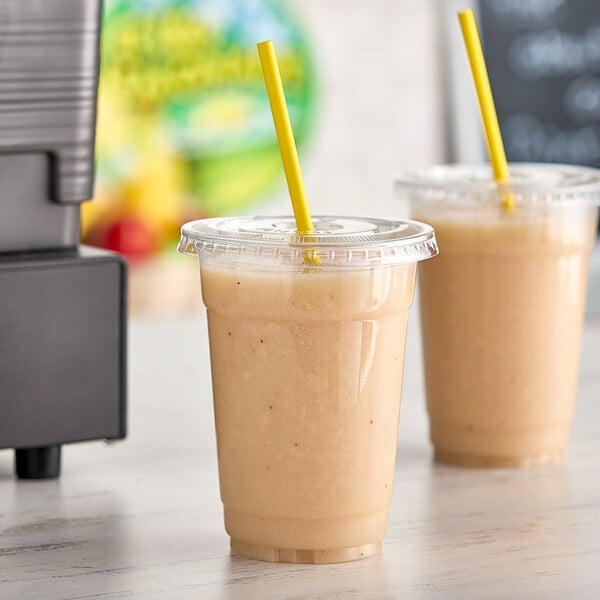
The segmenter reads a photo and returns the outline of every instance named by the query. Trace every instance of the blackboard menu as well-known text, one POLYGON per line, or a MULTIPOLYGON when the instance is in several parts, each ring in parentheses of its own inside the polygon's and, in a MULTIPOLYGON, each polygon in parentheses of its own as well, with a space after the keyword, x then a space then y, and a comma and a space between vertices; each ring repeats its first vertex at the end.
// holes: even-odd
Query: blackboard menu
POLYGON ((508 159, 514 161, 548 162, 578 164, 600 167, 600 0, 479 0, 478 17, 490 78, 508 159))

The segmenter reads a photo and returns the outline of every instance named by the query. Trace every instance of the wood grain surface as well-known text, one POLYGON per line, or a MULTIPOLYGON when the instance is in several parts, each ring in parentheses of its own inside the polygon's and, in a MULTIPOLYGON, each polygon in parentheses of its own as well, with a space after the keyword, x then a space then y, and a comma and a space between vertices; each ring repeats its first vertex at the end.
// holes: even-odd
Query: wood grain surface
POLYGON ((5 600, 50 599, 270 599, 531 598, 597 598, 600 587, 600 320, 586 324, 579 394, 572 441, 564 466, 526 470, 474 470, 433 464, 425 420, 418 328, 414 315, 410 326, 395 485, 389 529, 381 555, 360 562, 328 566, 268 564, 230 555, 219 502, 206 330, 203 314, 193 319, 169 322, 135 322, 130 331, 130 437, 124 442, 108 445, 98 442, 74 445, 65 448, 63 476, 58 482, 14 481, 12 473, 12 452, 0 452, 0 599, 5 600))

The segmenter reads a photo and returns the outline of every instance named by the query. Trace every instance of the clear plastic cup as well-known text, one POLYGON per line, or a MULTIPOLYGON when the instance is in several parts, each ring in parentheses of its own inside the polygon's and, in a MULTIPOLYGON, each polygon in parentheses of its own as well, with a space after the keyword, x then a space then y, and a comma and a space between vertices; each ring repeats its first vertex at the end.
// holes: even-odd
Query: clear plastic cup
POLYGON ((246 556, 274 562, 324 563, 350 561, 377 553, 387 526, 388 508, 392 492, 407 317, 412 300, 417 262, 438 252, 432 227, 417 222, 316 216, 311 237, 297 236, 293 218, 275 217, 205 219, 183 225, 179 251, 199 257, 203 301, 207 308, 221 497, 224 505, 225 525, 233 551, 246 556), (319 263, 306 261, 317 252, 319 263))
POLYGON ((441 253, 420 271, 420 302, 430 434, 438 460, 472 466, 521 466, 561 462, 568 441, 577 388, 578 370, 590 251, 594 243, 600 191, 600 170, 558 165, 511 164, 511 185, 494 185, 489 167, 443 166, 403 174, 395 184, 400 197, 410 202, 411 215, 434 225, 441 253), (501 195, 511 192, 517 207, 512 211, 501 208, 501 195))

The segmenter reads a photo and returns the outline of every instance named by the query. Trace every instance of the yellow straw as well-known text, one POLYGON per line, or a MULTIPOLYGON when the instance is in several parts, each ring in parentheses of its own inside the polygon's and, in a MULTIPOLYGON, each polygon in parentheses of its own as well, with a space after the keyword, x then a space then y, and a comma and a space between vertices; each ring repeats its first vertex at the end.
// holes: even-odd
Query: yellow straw
MULTIPOLYGON (((475 16, 471 8, 458 13, 459 20, 475 86, 487 145, 488 153, 493 172, 494 178, 497 182, 504 182, 508 180, 509 176, 508 166, 492 93, 475 16)), ((502 206, 508 210, 514 210, 515 204, 514 196, 510 194, 503 194, 502 199, 502 206)))
POLYGON ((314 229, 307 200, 300 166, 280 75, 274 48, 272 41, 268 40, 257 44, 258 51, 274 123, 285 174, 297 227, 299 234, 313 231, 314 229))

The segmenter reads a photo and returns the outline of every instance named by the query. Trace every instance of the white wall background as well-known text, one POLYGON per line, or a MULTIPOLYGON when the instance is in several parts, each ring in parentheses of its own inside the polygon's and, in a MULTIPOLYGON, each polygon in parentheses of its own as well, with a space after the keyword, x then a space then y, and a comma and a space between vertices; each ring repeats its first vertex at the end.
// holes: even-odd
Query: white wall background
MULTIPOLYGON (((359 214, 386 217, 405 215, 392 194, 393 174, 403 168, 442 162, 446 159, 444 114, 440 60, 442 32, 438 30, 440 0, 295 0, 293 5, 312 36, 320 79, 320 100, 316 125, 310 141, 304 147, 300 156, 311 209, 314 214, 359 214)), ((283 186, 272 200, 258 207, 260 214, 291 212, 287 192, 283 186)))

